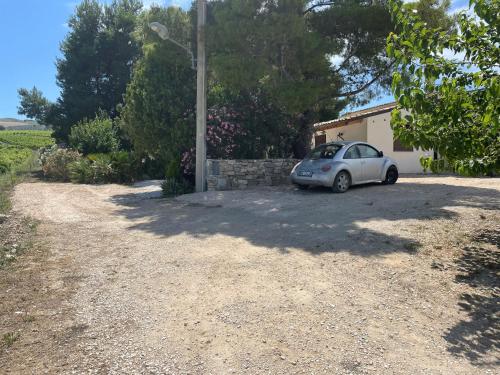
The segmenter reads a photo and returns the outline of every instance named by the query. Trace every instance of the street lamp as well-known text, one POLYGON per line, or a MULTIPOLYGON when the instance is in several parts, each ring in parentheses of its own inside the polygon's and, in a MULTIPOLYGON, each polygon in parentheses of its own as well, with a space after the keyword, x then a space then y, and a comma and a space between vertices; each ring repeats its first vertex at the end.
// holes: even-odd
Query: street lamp
POLYGON ((201 192, 205 191, 206 169, 206 129, 207 105, 206 53, 205 46, 206 40, 205 35, 206 13, 206 0, 197 0, 197 7, 198 18, 197 27, 197 60, 190 48, 169 37, 168 27, 157 22, 150 23, 149 26, 161 39, 170 41, 185 50, 191 57, 193 69, 197 68, 197 89, 196 114, 196 191, 201 192))
POLYGON ((164 25, 158 22, 153 22, 149 24, 149 26, 154 32, 156 32, 161 39, 170 41, 171 42, 183 49, 187 52, 191 59, 192 64, 192 68, 196 70, 196 60, 191 48, 180 43, 174 39, 170 38, 169 32, 167 27, 164 25))

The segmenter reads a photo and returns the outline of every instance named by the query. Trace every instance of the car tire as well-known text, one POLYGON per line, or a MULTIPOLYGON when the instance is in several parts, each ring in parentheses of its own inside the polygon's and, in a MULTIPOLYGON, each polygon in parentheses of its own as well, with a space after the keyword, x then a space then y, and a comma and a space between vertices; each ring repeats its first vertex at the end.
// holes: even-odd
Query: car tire
POLYGON ((399 175, 398 170, 394 165, 390 167, 389 168, 386 173, 385 179, 383 182, 383 184, 390 185, 394 184, 397 182, 399 175))
POLYGON ((332 188, 333 192, 338 193, 342 193, 346 192, 349 188, 351 184, 351 178, 348 172, 346 171, 340 171, 336 176, 334 180, 334 183, 332 188))
POLYGON ((310 187, 308 185, 296 184, 297 188, 300 190, 306 190, 310 187))

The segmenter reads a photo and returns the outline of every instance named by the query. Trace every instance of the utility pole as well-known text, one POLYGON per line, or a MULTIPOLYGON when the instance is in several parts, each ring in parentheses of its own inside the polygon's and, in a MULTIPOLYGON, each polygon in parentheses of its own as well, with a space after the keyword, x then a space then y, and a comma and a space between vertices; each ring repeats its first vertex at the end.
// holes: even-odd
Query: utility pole
POLYGON ((197 25, 197 89, 196 112, 196 191, 201 192, 205 191, 206 173, 206 131, 207 109, 207 104, 206 49, 206 0, 197 0, 197 14, 198 18, 197 25))

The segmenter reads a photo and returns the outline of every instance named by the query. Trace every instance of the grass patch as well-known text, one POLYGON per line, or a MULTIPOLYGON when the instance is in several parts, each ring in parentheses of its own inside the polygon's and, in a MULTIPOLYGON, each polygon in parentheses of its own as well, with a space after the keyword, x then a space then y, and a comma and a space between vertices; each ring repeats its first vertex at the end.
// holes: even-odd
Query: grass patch
POLYGON ((37 153, 30 150, 30 156, 20 164, 16 166, 16 168, 0 175, 0 269, 13 261, 14 259, 32 246, 31 240, 36 229, 36 222, 27 218, 15 218, 7 215, 11 208, 11 194, 13 189, 16 184, 27 180, 31 177, 33 172, 39 171, 40 167, 37 160, 37 153))
POLYGON ((12 169, 4 173, 0 173, 0 214, 5 214, 11 209, 10 195, 13 188, 16 184, 24 181, 31 176, 32 173, 41 170, 37 160, 37 152, 30 151, 25 160, 21 162, 12 169))
POLYGON ((8 333, 3 334, 2 339, 3 342, 6 347, 11 347, 19 338, 19 333, 12 332, 8 332, 8 333))

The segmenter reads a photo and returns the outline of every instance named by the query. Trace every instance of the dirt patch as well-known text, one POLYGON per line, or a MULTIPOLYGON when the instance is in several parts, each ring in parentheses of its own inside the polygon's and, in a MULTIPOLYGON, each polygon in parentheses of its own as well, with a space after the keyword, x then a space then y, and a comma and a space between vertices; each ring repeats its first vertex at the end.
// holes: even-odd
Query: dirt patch
POLYGON ((194 194, 174 200, 156 200, 157 183, 135 187, 33 183, 17 186, 14 199, 16 212, 40 220, 37 241, 44 256, 31 252, 20 259, 11 273, 1 272, 2 308, 1 332, 18 331, 13 323, 16 311, 25 311, 36 320, 22 323, 18 339, 8 348, 1 348, 0 366, 12 373, 174 373, 178 374, 235 373, 322 373, 445 374, 496 373, 499 365, 498 328, 498 239, 500 216, 500 180, 445 177, 404 178, 394 186, 373 185, 354 189, 340 196, 321 189, 304 192, 286 188, 194 194))
POLYGON ((17 215, 2 215, 0 218, 0 269, 6 267, 20 255, 32 247, 33 243, 32 240, 36 228, 37 222, 27 217, 21 217, 17 215))

